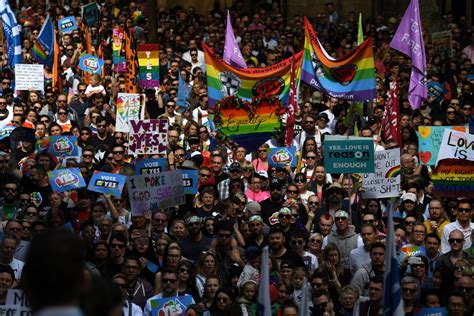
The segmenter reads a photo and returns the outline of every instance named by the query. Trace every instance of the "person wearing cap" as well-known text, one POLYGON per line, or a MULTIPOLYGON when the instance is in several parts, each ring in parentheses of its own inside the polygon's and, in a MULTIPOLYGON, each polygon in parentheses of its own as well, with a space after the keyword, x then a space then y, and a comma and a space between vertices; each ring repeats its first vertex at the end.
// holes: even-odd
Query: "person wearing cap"
MULTIPOLYGON (((219 200, 222 201, 229 197, 230 192, 230 188, 229 185, 231 180, 235 180, 243 178, 242 177, 242 168, 240 163, 238 162, 234 162, 230 165, 229 170, 229 178, 226 179, 222 181, 217 184, 217 188, 219 193, 219 200)), ((245 187, 243 191, 246 192, 248 184, 244 183, 245 187)))
POLYGON ((202 218, 194 215, 189 217, 185 220, 188 232, 188 233, 183 239, 180 244, 181 245, 182 255, 186 258, 194 262, 196 262, 202 252, 208 250, 213 240, 202 233, 202 218))
POLYGON ((246 245, 251 246, 253 245, 262 248, 267 245, 268 245, 268 240, 264 234, 264 230, 266 227, 261 216, 257 214, 253 215, 249 218, 248 223, 250 231, 250 235, 247 239, 246 241, 246 245))
MULTIPOLYGON (((348 198, 347 191, 343 189, 342 185, 338 182, 334 182, 324 191, 325 195, 325 201, 326 209, 321 209, 321 212, 324 213, 329 212, 334 218, 335 211, 343 207, 343 201, 348 198)), ((360 228, 359 223, 359 212, 355 209, 351 208, 350 219, 351 224, 355 225, 357 230, 360 228)))
POLYGON ((456 221, 446 225, 443 230, 441 248, 441 252, 445 254, 449 251, 450 247, 449 239, 450 233, 454 230, 458 230, 463 233, 465 242, 463 244, 463 249, 467 249, 471 247, 471 234, 474 229, 474 223, 471 223, 472 213, 473 215, 473 209, 471 200, 465 198, 458 201, 458 206, 457 210, 456 221))
POLYGON ((402 197, 402 204, 400 208, 403 217, 412 216, 416 218, 420 218, 421 219, 418 211, 416 194, 411 192, 406 192, 402 197))
POLYGON ((325 112, 321 113, 317 116, 317 127, 320 133, 324 135, 325 134, 332 134, 332 131, 328 124, 330 123, 330 119, 328 117, 327 113, 323 113, 325 112))
POLYGON ((329 235, 324 238, 323 243, 323 249, 330 243, 334 243, 338 248, 341 254, 341 260, 344 268, 349 269, 349 258, 351 250, 355 249, 358 247, 363 246, 363 241, 359 234, 356 233, 353 227, 350 226, 350 222, 349 215, 346 210, 340 209, 335 212, 335 220, 336 230, 331 232, 329 235))
POLYGON ((265 224, 269 226, 271 225, 270 221, 271 217, 281 209, 285 200, 284 199, 283 190, 282 186, 280 182, 277 178, 272 178, 269 185, 270 193, 270 197, 264 200, 260 203, 262 211, 262 217, 265 224))

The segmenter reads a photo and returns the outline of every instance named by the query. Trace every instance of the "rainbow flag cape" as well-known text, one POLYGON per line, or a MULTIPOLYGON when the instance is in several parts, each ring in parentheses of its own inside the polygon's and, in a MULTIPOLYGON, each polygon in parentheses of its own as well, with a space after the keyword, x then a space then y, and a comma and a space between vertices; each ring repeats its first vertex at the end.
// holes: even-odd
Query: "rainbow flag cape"
MULTIPOLYGON (((224 62, 221 58, 217 56, 203 43, 203 48, 206 60, 206 69, 209 103, 212 109, 219 100, 225 103, 224 99, 228 97, 234 97, 250 102, 268 95, 277 96, 283 105, 287 105, 289 100, 291 69, 291 57, 267 68, 256 68, 238 69, 224 62)), ((265 103, 260 103, 254 115, 249 115, 248 111, 243 108, 237 108, 231 104, 222 105, 219 109, 222 119, 220 130, 234 141, 248 150, 253 151, 270 138, 280 126, 280 118, 277 112, 277 105, 265 103)), ((302 52, 294 56, 297 71, 301 68, 302 52)), ((295 78, 299 78, 298 71, 295 78)))
POLYGON ((372 42, 370 38, 366 40, 351 53, 339 59, 332 58, 324 49, 309 21, 305 17, 305 46, 302 64, 301 80, 318 90, 322 91, 332 96, 337 98, 355 101, 373 100, 376 96, 374 61, 372 47, 372 42))

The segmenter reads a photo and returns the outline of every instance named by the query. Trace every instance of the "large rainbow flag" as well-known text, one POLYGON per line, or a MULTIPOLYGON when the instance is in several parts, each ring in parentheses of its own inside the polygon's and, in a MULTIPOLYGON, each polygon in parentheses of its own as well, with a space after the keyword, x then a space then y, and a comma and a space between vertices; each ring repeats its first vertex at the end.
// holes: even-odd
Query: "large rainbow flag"
POLYGON ((376 97, 376 91, 374 61, 372 47, 372 42, 370 38, 366 40, 351 53, 339 59, 332 58, 324 49, 309 21, 305 17, 305 46, 302 64, 301 79, 312 87, 337 98, 355 101, 362 101, 371 100, 376 97))
MULTIPOLYGON (((284 105, 288 104, 290 88, 291 59, 287 59, 276 64, 265 68, 255 68, 239 69, 231 66, 226 63, 203 43, 203 48, 206 60, 206 69, 209 103, 211 107, 224 98, 234 96, 250 103, 253 98, 260 98, 269 94, 278 97, 284 105)), ((249 116, 247 111, 230 107, 221 107, 220 111, 222 114, 221 131, 240 145, 252 151, 271 137, 280 126, 280 118, 276 113, 277 109, 273 106, 267 105, 259 105, 254 116, 249 116)), ((295 55, 296 70, 301 68, 302 52, 295 55)), ((300 78, 298 72, 296 78, 300 78)))

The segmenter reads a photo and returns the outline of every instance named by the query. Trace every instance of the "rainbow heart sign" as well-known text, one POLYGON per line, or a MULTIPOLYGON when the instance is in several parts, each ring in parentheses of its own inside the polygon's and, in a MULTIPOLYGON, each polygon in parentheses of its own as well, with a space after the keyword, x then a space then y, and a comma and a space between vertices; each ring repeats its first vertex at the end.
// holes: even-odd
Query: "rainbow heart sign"
POLYGON ((432 179, 434 187, 433 192, 435 196, 452 197, 459 197, 474 196, 474 161, 462 159, 441 159, 432 174, 432 179))

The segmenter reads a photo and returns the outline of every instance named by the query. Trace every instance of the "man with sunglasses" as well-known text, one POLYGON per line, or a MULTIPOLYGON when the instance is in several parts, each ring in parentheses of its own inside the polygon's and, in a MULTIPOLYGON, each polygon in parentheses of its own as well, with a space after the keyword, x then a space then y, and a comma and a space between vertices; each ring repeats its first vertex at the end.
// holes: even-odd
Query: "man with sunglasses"
POLYGON ((110 243, 110 251, 111 255, 109 261, 106 263, 103 274, 105 277, 112 278, 115 274, 120 273, 125 260, 124 256, 127 245, 127 237, 122 233, 116 233, 111 236, 110 243))
POLYGON ((11 179, 7 180, 3 183, 2 191, 1 195, 3 199, 2 207, 0 217, 1 215, 2 220, 7 220, 16 218, 16 213, 20 206, 18 202, 18 198, 19 192, 18 190, 19 186, 17 182, 11 179))
MULTIPOLYGON (((242 176, 242 168, 240 163, 238 162, 234 162, 230 165, 229 170, 229 178, 226 179, 222 181, 217 184, 217 188, 219 193, 219 197, 220 201, 222 201, 227 198, 229 197, 229 189, 230 181, 233 180, 240 179, 242 176)), ((248 184, 244 182, 245 186, 243 192, 246 192, 248 184)))
POLYGON ((436 260, 434 270, 440 269, 441 275, 450 275, 455 269, 454 262, 465 259, 467 260, 468 256, 463 250, 463 246, 466 244, 462 230, 455 229, 449 233, 448 237, 448 242, 450 246, 450 250, 442 255, 436 260))
POLYGON ((282 186, 280 182, 277 178, 273 178, 270 182, 269 188, 270 192, 270 198, 264 200, 260 203, 261 207, 261 212, 263 220, 266 225, 270 226, 276 224, 279 220, 272 215, 279 212, 282 207, 285 200, 284 198, 282 186))
POLYGON ((92 146, 95 151, 95 157, 94 157, 96 161, 101 161, 104 157, 105 152, 110 151, 112 146, 115 142, 115 138, 107 130, 108 123, 104 117, 98 117, 96 120, 97 132, 98 133, 88 138, 87 145, 92 146))
POLYGON ((146 302, 144 310, 144 316, 152 316, 152 312, 151 301, 164 298, 171 298, 180 296, 180 298, 189 297, 191 302, 190 304, 195 304, 195 302, 191 295, 187 294, 179 295, 178 290, 178 274, 175 269, 166 268, 161 271, 162 278, 161 276, 162 292, 149 298, 146 302))
POLYGON ((13 109, 7 105, 7 102, 5 97, 1 96, 0 99, 0 129, 7 125, 8 124, 10 124, 13 118, 13 113, 14 115, 13 109))
POLYGON ((293 231, 290 238, 290 242, 291 248, 296 255, 300 256, 304 263, 306 269, 309 273, 313 273, 319 266, 317 257, 309 252, 305 251, 306 246, 307 242, 307 235, 306 230, 298 229, 293 231))
POLYGON ((112 281, 114 284, 118 289, 119 290, 123 305, 122 310, 124 316, 132 315, 141 316, 143 315, 142 307, 141 309, 138 305, 134 304, 136 303, 131 302, 128 300, 127 289, 127 283, 125 275, 123 273, 119 273, 115 275, 114 274, 112 281), (130 309, 130 305, 131 307, 131 312, 130 309))
POLYGON ((87 100, 85 93, 87 86, 85 83, 80 83, 77 87, 77 93, 74 97, 72 102, 70 104, 70 109, 75 110, 78 115, 79 122, 81 125, 84 121, 86 114, 85 115, 86 109, 88 109, 90 105, 90 104, 87 100))
POLYGON ((442 236, 441 251, 445 255, 450 249, 449 238, 451 231, 458 230, 462 232, 464 237, 465 242, 463 244, 464 249, 467 249, 471 247, 471 238, 470 238, 472 231, 474 228, 474 223, 471 223, 472 211, 472 202, 467 198, 463 198, 458 201, 458 206, 457 210, 456 221, 446 225, 443 230, 442 236))

